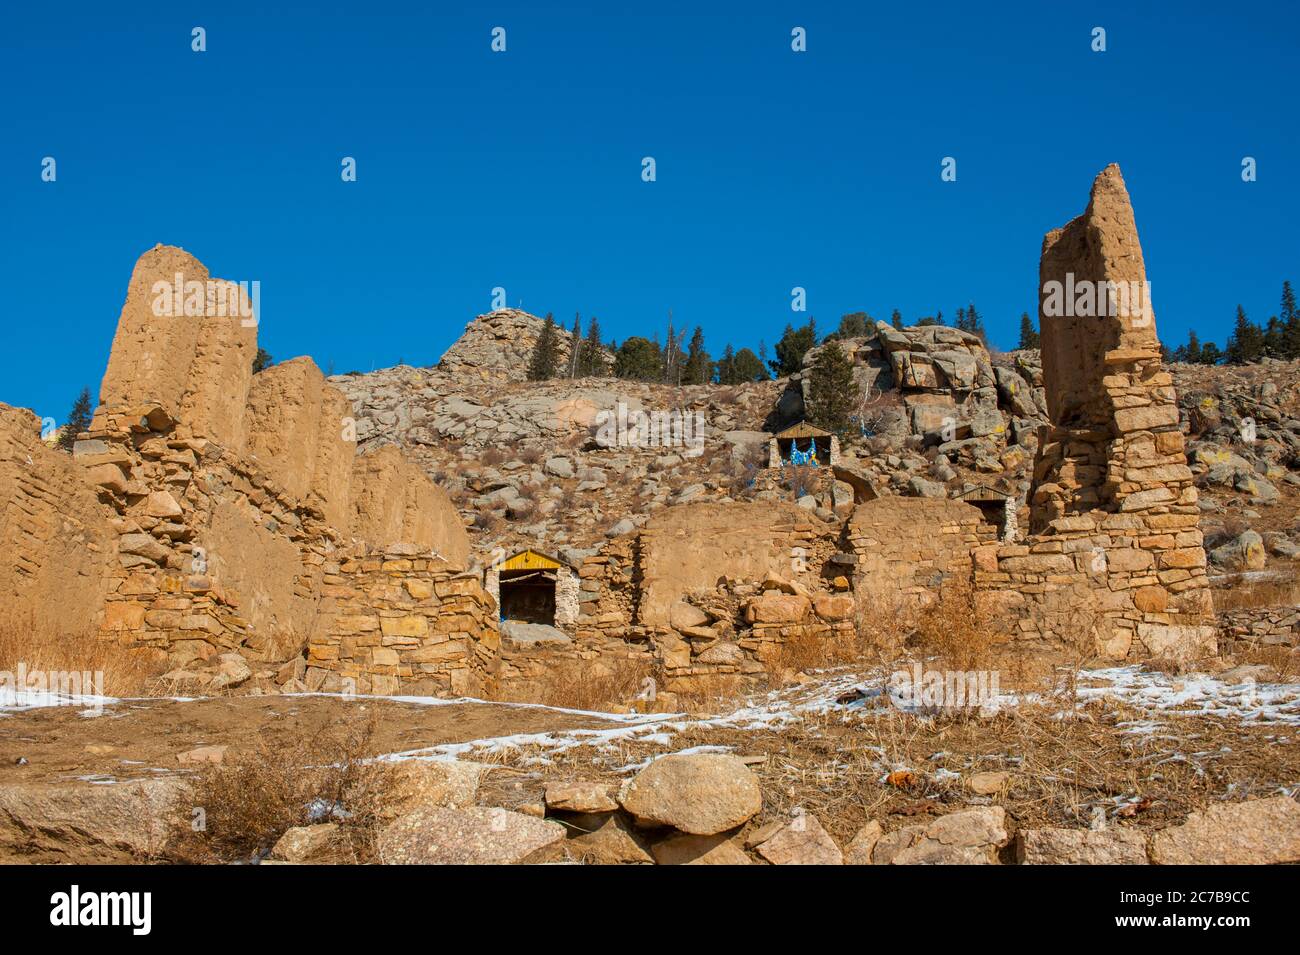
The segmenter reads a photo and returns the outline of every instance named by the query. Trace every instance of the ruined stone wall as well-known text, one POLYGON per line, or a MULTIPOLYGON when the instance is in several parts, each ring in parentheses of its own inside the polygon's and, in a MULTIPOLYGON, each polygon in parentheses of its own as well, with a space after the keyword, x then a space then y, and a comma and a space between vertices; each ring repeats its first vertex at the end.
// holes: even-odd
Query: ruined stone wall
MULTIPOLYGON (((91 429, 76 440, 74 456, 111 529, 106 561, 102 629, 128 644, 153 648, 173 666, 184 666, 233 650, 253 660, 269 660, 292 652, 333 619, 337 602, 358 600, 339 563, 358 546, 381 545, 395 560, 414 559, 448 574, 464 570, 468 554, 468 536, 448 497, 392 446, 358 457, 347 424, 351 406, 307 358, 294 359, 251 376, 256 330, 239 315, 157 314, 153 283, 208 282, 207 269, 181 250, 160 246, 146 253, 135 268, 91 429)), ((386 672, 358 669, 359 673, 387 676, 386 672)))
POLYGON ((114 532, 92 489, 82 481, 81 470, 66 454, 48 448, 40 438, 41 422, 32 412, 0 404, 0 594, 4 595, 5 623, 22 627, 34 622, 69 634, 91 631, 100 619, 105 572, 111 558, 114 532))
POLYGON ((209 438, 236 450, 243 444, 244 412, 256 349, 256 317, 247 317, 222 307, 236 285, 212 279, 204 265, 182 249, 160 245, 142 254, 133 271, 100 392, 100 407, 111 412, 126 407, 156 404, 181 425, 183 435, 209 438), (196 284, 200 292, 186 286, 196 284))
POLYGON ((1192 657, 1216 652, 1196 489, 1187 465, 1172 377, 1164 371, 1132 208, 1118 166, 1111 165, 1096 178, 1086 213, 1045 237, 1041 262, 1040 322, 1045 386, 1052 424, 1041 432, 1030 498, 1030 537, 1020 544, 982 550, 975 555, 976 580, 990 605, 1013 616, 1023 638, 1049 646, 1091 638, 1098 650, 1109 657, 1149 656, 1192 657))
POLYGON ((308 647, 306 682, 308 689, 380 694, 447 695, 483 695, 494 682, 500 640, 494 603, 474 574, 451 569, 439 558, 412 557, 379 551, 345 559, 330 580, 333 612, 312 635, 308 647))
POLYGON ((887 606, 923 603, 950 577, 969 579, 971 549, 994 539, 995 530, 983 521, 982 513, 974 506, 957 501, 929 498, 884 497, 855 507, 846 535, 856 560, 854 590, 865 607, 877 603, 887 606))

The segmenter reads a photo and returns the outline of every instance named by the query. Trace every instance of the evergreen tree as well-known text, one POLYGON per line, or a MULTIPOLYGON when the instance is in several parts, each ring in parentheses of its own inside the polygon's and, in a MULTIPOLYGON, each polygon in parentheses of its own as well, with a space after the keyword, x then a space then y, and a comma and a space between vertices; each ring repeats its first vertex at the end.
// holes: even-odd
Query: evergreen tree
POLYGON ((1041 345, 1041 335, 1027 312, 1023 312, 1020 321, 1020 335, 1018 349, 1038 349, 1041 345))
POLYGON ((804 354, 816 344, 816 337, 815 319, 810 318, 808 324, 797 329, 790 324, 786 326, 783 335, 775 347, 776 359, 768 362, 775 378, 786 377, 801 370, 804 354))
POLYGON ((274 361, 272 355, 263 348, 259 346, 253 359, 252 368, 253 373, 256 374, 273 365, 274 361))
POLYGON ((1259 326, 1249 320, 1241 305, 1238 305, 1233 334, 1228 341, 1226 353, 1228 364, 1239 365, 1256 362, 1263 356, 1264 350, 1263 333, 1259 326))
POLYGON ((598 319, 594 316, 589 320, 587 335, 581 347, 578 365, 578 377, 604 376, 606 372, 605 363, 603 359, 603 347, 598 319))
POLYGON ((811 421, 818 426, 831 431, 842 432, 848 428, 850 418, 857 404, 857 391, 853 377, 853 363, 836 340, 827 343, 819 350, 810 371, 810 398, 808 410, 811 421))
POLYGON ((976 335, 981 341, 986 343, 986 332, 983 323, 982 318, 977 311, 973 303, 969 303, 965 313, 966 326, 964 330, 976 335))
POLYGON ((715 366, 716 380, 718 384, 725 385, 735 384, 733 371, 735 354, 732 344, 728 343, 725 347, 722 357, 718 360, 715 366))
POLYGON ((731 367, 733 382, 735 384, 769 380, 769 375, 765 363, 750 348, 742 348, 735 356, 731 367))
POLYGON ((1194 330, 1189 330, 1188 341, 1186 345, 1181 349, 1183 356, 1180 360, 1184 361, 1190 364, 1200 364, 1202 361, 1202 347, 1199 341, 1199 338, 1194 330))
POLYGON ((581 355, 581 347, 582 337, 580 321, 580 314, 575 312, 575 317, 569 339, 569 356, 567 376, 570 380, 577 377, 581 355))
POLYGON ((875 321, 865 312, 860 311, 842 315, 837 334, 840 339, 855 338, 861 338, 867 336, 875 321))
POLYGON ((711 367, 711 359, 704 347, 704 337, 701 327, 697 326, 691 338, 683 368, 681 379, 683 384, 704 384, 708 380, 711 367))
POLYGON ((891 323, 894 328, 900 330, 904 327, 903 319, 899 310, 894 309, 891 316, 891 323))
POLYGON ((545 381, 555 377, 559 358, 556 327, 552 314, 548 313, 545 318, 544 324, 534 347, 528 371, 528 381, 545 381))
POLYGON ((1283 327, 1284 355, 1288 358, 1300 358, 1300 314, 1297 310, 1296 297, 1289 281, 1284 281, 1282 295, 1280 317, 1283 327))
POLYGON ((1204 344, 1201 348, 1200 353, 1199 364, 1208 365, 1215 365, 1220 363, 1225 357, 1215 342, 1211 341, 1204 344))
POLYGON ((1263 336, 1263 351, 1266 356, 1280 359, 1286 357, 1285 327, 1278 316, 1271 316, 1266 325, 1263 336))
POLYGON ((77 435, 89 429, 93 414, 90 393, 88 388, 83 388, 71 409, 67 421, 58 433, 57 446, 62 450, 71 452, 77 435))
POLYGON ((616 353, 615 374, 618 378, 642 381, 661 381, 664 375, 663 360, 660 345, 637 335, 624 340, 616 353))

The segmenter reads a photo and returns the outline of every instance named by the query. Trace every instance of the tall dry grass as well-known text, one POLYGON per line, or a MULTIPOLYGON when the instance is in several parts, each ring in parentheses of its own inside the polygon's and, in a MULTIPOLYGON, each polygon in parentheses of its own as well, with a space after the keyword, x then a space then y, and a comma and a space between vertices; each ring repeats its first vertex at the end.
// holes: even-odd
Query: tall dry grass
POLYGON ((195 864, 236 862, 264 858, 287 829, 327 820, 340 823, 339 862, 373 861, 382 790, 379 771, 368 758, 376 728, 374 715, 362 722, 339 721, 289 745, 271 745, 261 739, 250 748, 228 753, 221 763, 205 765, 192 779, 186 808, 174 817, 167 852, 170 861, 195 864))
MULTIPOLYGON (((102 693, 111 696, 124 697, 144 695, 151 680, 164 669, 165 661, 156 651, 127 647, 109 636, 101 635, 89 627, 80 631, 65 630, 29 617, 0 619, 0 670, 15 675, 23 668, 27 673, 60 674, 91 674, 93 679, 102 673, 102 693)), ((99 688, 86 686, 83 693, 95 692, 99 688)))

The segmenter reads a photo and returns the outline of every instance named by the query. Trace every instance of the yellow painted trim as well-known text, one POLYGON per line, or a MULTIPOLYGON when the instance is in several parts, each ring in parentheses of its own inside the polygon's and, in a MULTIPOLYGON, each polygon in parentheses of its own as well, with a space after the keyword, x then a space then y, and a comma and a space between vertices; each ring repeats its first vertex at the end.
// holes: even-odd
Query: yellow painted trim
POLYGON ((561 563, 531 550, 525 550, 509 558, 500 565, 500 570, 526 570, 549 569, 560 569, 561 563))

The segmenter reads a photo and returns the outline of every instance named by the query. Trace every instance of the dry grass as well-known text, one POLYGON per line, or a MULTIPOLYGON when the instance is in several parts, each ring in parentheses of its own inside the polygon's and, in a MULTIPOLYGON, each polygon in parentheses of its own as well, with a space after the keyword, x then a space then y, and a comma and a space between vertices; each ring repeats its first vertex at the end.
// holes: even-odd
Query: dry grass
POLYGON ((969 583, 954 579, 945 584, 934 601, 920 609, 916 617, 915 643, 918 648, 934 655, 952 670, 969 671, 987 668, 997 648, 1008 640, 1000 623, 985 612, 975 599, 969 583))
POLYGON ((1229 587, 1219 587, 1214 589, 1212 594, 1215 608, 1219 613, 1294 605, 1300 604, 1300 578, 1294 575, 1287 577, 1278 577, 1259 580, 1237 580, 1229 587))
POLYGON ((130 648, 89 628, 80 632, 63 631, 28 617, 23 620, 10 620, 0 623, 0 670, 16 675, 22 668, 28 674, 42 673, 49 689, 60 689, 80 683, 79 693, 100 692, 101 687, 95 684, 102 673, 102 691, 105 695, 123 697, 143 695, 150 680, 163 670, 164 662, 156 653, 145 649, 130 648), (83 678, 83 674, 91 674, 89 681, 83 678))
POLYGON ((604 711, 613 707, 633 704, 646 693, 649 680, 655 680, 658 687, 663 684, 648 657, 629 657, 615 660, 588 661, 579 659, 567 660, 549 667, 543 677, 524 690, 506 696, 507 701, 538 703, 548 706, 581 710, 604 711))
POLYGON ((191 812, 175 819, 167 851, 171 861, 191 863, 219 863, 264 858, 287 829, 320 821, 341 822, 343 861, 366 861, 372 858, 379 796, 378 776, 366 757, 375 728, 374 718, 362 723, 338 722, 289 746, 272 746, 261 740, 252 748, 229 753, 224 761, 204 767, 191 781, 191 812))

